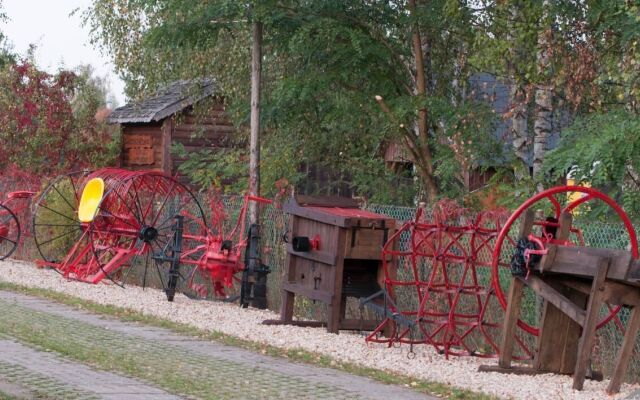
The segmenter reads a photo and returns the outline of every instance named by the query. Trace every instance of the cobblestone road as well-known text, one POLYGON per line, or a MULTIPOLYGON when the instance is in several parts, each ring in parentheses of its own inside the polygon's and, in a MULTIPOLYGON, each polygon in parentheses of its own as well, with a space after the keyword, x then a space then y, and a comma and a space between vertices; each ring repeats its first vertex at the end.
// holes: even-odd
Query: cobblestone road
POLYGON ((165 392, 168 388, 186 398, 222 399, 429 399, 409 389, 381 384, 371 380, 328 369, 293 363, 283 359, 265 356, 241 349, 179 335, 168 330, 117 321, 38 298, 0 290, 0 391, 19 398, 88 399, 171 399, 180 397, 165 392), (143 377, 142 382, 125 376, 143 377), (91 367, 82 362, 91 362, 95 366, 91 367))

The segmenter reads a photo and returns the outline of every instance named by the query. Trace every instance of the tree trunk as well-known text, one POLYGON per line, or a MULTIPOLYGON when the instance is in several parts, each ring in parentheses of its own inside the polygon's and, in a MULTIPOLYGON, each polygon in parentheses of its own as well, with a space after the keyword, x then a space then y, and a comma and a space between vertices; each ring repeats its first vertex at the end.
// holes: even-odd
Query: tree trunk
MULTIPOLYGON (((552 128, 552 93, 548 81, 545 77, 549 69, 549 48, 550 44, 551 26, 541 32, 538 37, 538 72, 542 78, 541 83, 537 86, 535 94, 535 102, 536 106, 535 113, 534 130, 533 173, 534 179, 539 179, 545 155, 548 148, 548 141, 552 128)), ((549 2, 546 0, 543 3, 543 24, 547 19, 549 2)))
MULTIPOLYGON (((251 108, 250 125, 250 160, 249 183, 249 193, 253 196, 260 196, 260 142, 259 138, 260 132, 260 96, 262 53, 261 49, 262 41, 262 23, 258 21, 253 23, 252 42, 251 108)), ((257 202, 249 202, 249 219, 251 224, 255 224, 259 223, 259 216, 257 202)))
POLYGON ((528 129, 528 115, 526 94, 520 78, 518 74, 517 67, 521 62, 518 52, 516 40, 512 33, 516 31, 515 21, 519 21, 521 14, 519 7, 511 5, 509 8, 509 13, 511 17, 508 22, 509 30, 507 34, 509 45, 509 59, 507 62, 507 71, 510 82, 509 102, 511 115, 510 120, 511 124, 510 129, 514 154, 526 171, 524 174, 518 165, 515 170, 516 178, 521 179, 530 175, 529 168, 529 163, 531 144, 528 129))
MULTIPOLYGON (((433 159, 429 143, 428 120, 427 110, 423 108, 418 111, 418 120, 414 130, 417 140, 413 141, 417 146, 411 153, 417 156, 415 161, 418 161, 417 169, 424 182, 427 192, 428 198, 431 203, 435 202, 438 194, 438 189, 434 179, 433 159)), ((418 23, 416 20, 413 27, 412 40, 416 71, 415 82, 415 95, 424 98, 426 95, 426 86, 425 65, 423 51, 423 42, 420 32, 418 23)), ((414 17, 416 10, 416 0, 409 0, 409 10, 414 17)))
POLYGON ((515 156, 522 162, 522 164, 528 167, 530 144, 527 129, 527 106, 525 102, 525 95, 521 86, 515 82, 513 78, 510 91, 510 98, 512 106, 511 127, 512 145, 515 156))

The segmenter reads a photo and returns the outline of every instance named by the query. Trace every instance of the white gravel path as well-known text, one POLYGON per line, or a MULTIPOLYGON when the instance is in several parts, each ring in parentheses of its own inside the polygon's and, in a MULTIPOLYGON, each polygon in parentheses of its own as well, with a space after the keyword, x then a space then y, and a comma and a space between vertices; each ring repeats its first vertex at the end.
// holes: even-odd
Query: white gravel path
POLYGON ((66 280, 54 271, 36 268, 33 264, 20 261, 0 261, 0 280, 30 287, 49 289, 102 304, 124 307, 150 315, 193 326, 203 330, 220 332, 240 338, 263 343, 282 348, 298 348, 332 357, 333 359, 397 373, 512 399, 617 399, 625 397, 632 391, 638 389, 638 385, 623 385, 621 393, 615 396, 607 396, 605 391, 608 381, 596 382, 587 380, 583 391, 571 390, 572 377, 550 374, 531 376, 521 376, 476 372, 480 364, 496 363, 497 361, 470 357, 453 357, 448 360, 438 354, 429 346, 415 346, 416 359, 407 359, 408 346, 389 348, 383 345, 366 344, 363 337, 356 334, 342 333, 338 335, 328 334, 324 329, 304 328, 289 326, 268 326, 260 324, 263 320, 279 318, 274 312, 240 308, 235 304, 195 301, 178 294, 173 303, 167 302, 164 293, 158 290, 129 287, 125 289, 109 284, 93 285, 66 280))

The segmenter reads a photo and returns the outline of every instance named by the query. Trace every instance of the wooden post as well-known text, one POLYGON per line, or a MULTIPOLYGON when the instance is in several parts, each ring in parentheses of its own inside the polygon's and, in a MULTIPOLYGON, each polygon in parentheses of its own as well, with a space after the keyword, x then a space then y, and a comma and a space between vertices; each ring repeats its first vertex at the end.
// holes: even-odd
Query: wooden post
MULTIPOLYGON (((512 360, 516 329, 524 286, 521 280, 514 277, 511 282, 506 313, 502 331, 500 350, 499 366, 503 368, 510 368, 512 360)), ((527 238, 533 227, 535 217, 535 213, 533 209, 527 209, 522 218, 518 238, 523 239, 527 238)))
POLYGON ((165 174, 172 175, 172 164, 171 155, 170 148, 171 150, 172 141, 173 121, 172 117, 167 117, 163 122, 161 130, 162 134, 162 153, 162 161, 161 165, 162 169, 165 174))
MULTIPOLYGON (((534 358, 534 368, 538 370, 566 374, 573 374, 576 362, 578 342, 581 335, 582 327, 556 306, 544 300, 540 323, 540 332, 537 339, 537 351, 534 358), (559 349, 564 349, 560 353, 559 349)), ((587 295, 555 283, 549 280, 550 285, 583 310, 587 307, 587 295)), ((567 212, 561 212, 556 233, 556 240, 565 240, 569 238, 572 221, 572 215, 567 212)), ((543 273, 548 260, 554 260, 558 246, 550 246, 546 255, 544 255, 540 263, 540 272, 543 273)))
POLYGON ((619 392, 621 384, 625 376, 628 364, 631 356, 633 352, 635 343, 637 336, 640 331, 640 306, 634 306, 632 310, 622 345, 618 353, 614 371, 607 389, 607 393, 611 395, 619 392))
POLYGON ((502 368, 510 368, 512 359, 516 332, 516 329, 524 286, 523 281, 514 277, 511 282, 505 319, 503 326, 500 349, 499 362, 499 366, 502 368))
MULTIPOLYGON (((251 86, 250 151, 249 186, 250 195, 255 196, 260 196, 260 100, 261 78, 262 50, 261 52, 262 38, 262 23, 254 20, 252 30, 252 66, 251 86)), ((256 202, 249 202, 249 217, 251 225, 259 223, 258 208, 256 202)))
POLYGON ((582 390, 587 370, 587 365, 589 361, 593 344, 595 338, 596 328, 599 318, 599 313, 603 302, 605 282, 611 259, 605 258, 599 263, 597 272, 593 281, 589 297, 585 320, 578 346, 576 365, 574 372, 573 383, 573 389, 578 390, 582 390))

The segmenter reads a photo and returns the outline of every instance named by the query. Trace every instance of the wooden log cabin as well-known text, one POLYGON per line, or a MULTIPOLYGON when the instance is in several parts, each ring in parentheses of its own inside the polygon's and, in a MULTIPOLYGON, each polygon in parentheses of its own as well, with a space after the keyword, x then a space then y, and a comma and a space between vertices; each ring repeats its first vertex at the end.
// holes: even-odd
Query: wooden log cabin
MULTIPOLYGON (((230 138, 236 130, 226 115, 222 98, 216 95, 216 86, 210 78, 196 81, 176 81, 155 94, 138 102, 134 102, 118 108, 106 120, 113 124, 120 124, 122 129, 122 147, 120 163, 122 167, 133 170, 141 169, 162 171, 167 174, 176 175, 181 164, 185 161, 184 157, 171 151, 172 145, 181 144, 187 153, 209 148, 221 150, 232 146, 230 138)), ((185 182, 187 178, 178 174, 180 180, 185 182)))

